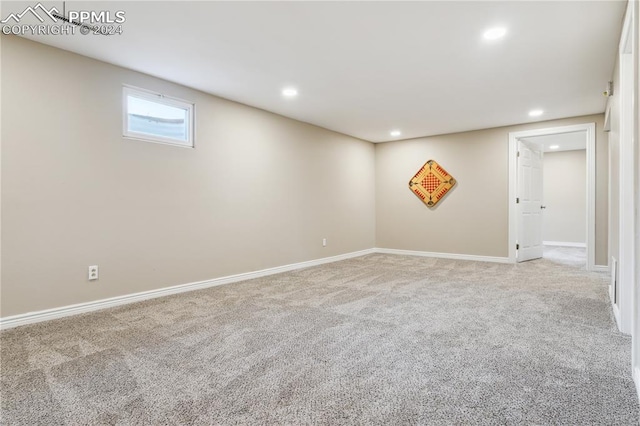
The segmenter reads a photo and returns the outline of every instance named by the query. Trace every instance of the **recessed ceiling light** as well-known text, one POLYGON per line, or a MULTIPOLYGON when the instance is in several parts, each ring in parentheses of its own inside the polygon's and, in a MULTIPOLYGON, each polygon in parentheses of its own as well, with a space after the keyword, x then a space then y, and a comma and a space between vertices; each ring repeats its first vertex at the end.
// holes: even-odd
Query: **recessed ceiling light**
POLYGON ((539 109, 535 109, 537 110, 532 110, 529 112, 529 116, 534 117, 540 116, 542 115, 544 111, 539 109))
POLYGON ((550 148, 548 149, 550 149, 554 150, 559 148, 559 145, 552 145, 548 147, 550 148))
POLYGON ((390 133, 391 136, 393 137, 397 137, 401 135, 402 134, 400 130, 392 130, 390 133))
POLYGON ((282 90, 282 95, 289 98, 294 97, 298 95, 298 92, 296 88, 291 87, 287 87, 282 90))
POLYGON ((488 30, 484 32, 483 37, 488 40, 493 40, 498 39, 504 36, 507 32, 506 28, 502 27, 496 27, 488 30))

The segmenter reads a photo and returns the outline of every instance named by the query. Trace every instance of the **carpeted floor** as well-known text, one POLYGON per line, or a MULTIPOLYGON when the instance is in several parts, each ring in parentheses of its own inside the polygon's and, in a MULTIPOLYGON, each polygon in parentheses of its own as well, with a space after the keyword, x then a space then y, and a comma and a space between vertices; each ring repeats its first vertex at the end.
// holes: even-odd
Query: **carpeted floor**
POLYGON ((477 424, 638 425, 638 404, 630 372, 630 338, 615 331, 607 299, 607 282, 600 276, 544 259, 511 265, 374 254, 345 261, 1 332, 1 367, 2 425, 109 424, 249 424, 332 425, 477 424))
POLYGON ((543 257, 551 262, 566 265, 580 267, 586 270, 586 248, 558 246, 544 246, 543 251, 543 257))

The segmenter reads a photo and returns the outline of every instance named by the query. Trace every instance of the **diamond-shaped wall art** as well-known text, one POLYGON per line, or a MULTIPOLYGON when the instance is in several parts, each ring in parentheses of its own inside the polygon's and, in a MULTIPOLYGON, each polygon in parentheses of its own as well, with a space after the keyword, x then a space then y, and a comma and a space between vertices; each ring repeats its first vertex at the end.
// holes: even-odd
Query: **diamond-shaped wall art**
POLYGON ((456 180, 443 168, 435 160, 428 160, 409 182, 409 187, 413 193, 417 196, 429 207, 434 207, 456 183, 456 180))

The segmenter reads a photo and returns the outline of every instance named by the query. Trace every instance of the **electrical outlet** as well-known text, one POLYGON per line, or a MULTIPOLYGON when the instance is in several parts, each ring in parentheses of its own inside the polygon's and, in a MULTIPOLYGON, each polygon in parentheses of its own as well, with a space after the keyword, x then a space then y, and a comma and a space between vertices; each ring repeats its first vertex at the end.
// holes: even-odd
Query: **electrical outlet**
POLYGON ((98 265, 92 265, 88 267, 88 279, 89 281, 93 281, 98 280, 99 276, 98 265))
POLYGON ((326 247, 327 245, 327 239, 325 238, 323 238, 322 243, 323 247, 326 247))

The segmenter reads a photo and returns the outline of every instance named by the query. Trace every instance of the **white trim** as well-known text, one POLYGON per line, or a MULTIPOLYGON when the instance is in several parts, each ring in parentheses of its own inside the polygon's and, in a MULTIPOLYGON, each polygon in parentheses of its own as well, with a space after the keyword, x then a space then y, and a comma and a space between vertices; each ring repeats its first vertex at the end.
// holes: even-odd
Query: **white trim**
MULTIPOLYGON (((500 257, 464 254, 419 251, 383 248, 373 248, 324 258, 239 274, 202 281, 178 285, 150 291, 142 292, 89 302, 12 316, 0 319, 0 329, 7 329, 29 324, 85 313, 161 297, 228 284, 325 264, 376 253, 383 254, 415 256, 456 260, 501 263, 512 263, 508 257, 500 257)), ((598 268, 609 268, 605 266, 598 266, 598 268)))
POLYGON ((511 133, 509 134, 508 149, 508 206, 508 256, 511 263, 517 263, 517 252, 516 248, 517 240, 517 208, 516 204, 517 190, 517 138, 511 133))
POLYGON ((619 285, 617 259, 611 255, 609 270, 610 268, 610 273, 609 294, 610 298, 613 312, 617 327, 620 331, 621 323, 620 325, 621 316, 620 318, 619 299, 619 285), (618 298, 618 303, 616 303, 616 286, 617 288, 618 298))
POLYGON ((638 367, 634 367, 633 372, 633 378, 639 402, 640 402, 640 368, 638 367))
POLYGON ((122 111, 123 137, 127 139, 158 143, 175 146, 189 148, 195 148, 195 103, 173 97, 171 97, 160 93, 124 84, 123 86, 122 111), (187 140, 183 140, 138 132, 129 130, 128 111, 128 104, 127 100, 129 96, 185 110, 187 112, 188 122, 186 126, 187 140))
POLYGON ((556 246, 571 247, 586 248, 586 243, 567 242, 549 241, 543 241, 543 245, 550 246, 556 246))
MULTIPOLYGON (((620 312, 618 306, 614 304, 612 304, 612 309, 615 321, 616 321, 616 326, 617 324, 619 330, 620 326, 620 312)), ((613 296, 610 291, 610 296, 611 300, 613 300, 613 296)))
POLYGON ((440 253, 380 248, 373 248, 355 252, 282 266, 207 280, 168 287, 160 289, 126 295, 84 303, 0 318, 0 329, 7 329, 29 324, 85 313, 170 295, 253 279, 280 273, 306 268, 353 258, 375 253, 417 256, 472 261, 503 263, 510 263, 508 258, 448 253, 440 253))
POLYGON ((375 248, 375 253, 385 254, 400 255, 417 256, 437 258, 460 260, 502 263, 511 263, 508 257, 497 257, 463 254, 445 253, 418 251, 382 248, 375 248))
POLYGON ((509 178, 508 189, 508 205, 509 212, 508 227, 509 260, 514 264, 517 260, 516 244, 517 240, 517 207, 516 202, 517 190, 517 140, 521 138, 576 132, 582 131, 586 132, 586 141, 587 181, 586 185, 587 197, 587 222, 586 237, 587 259, 586 270, 591 271, 595 263, 595 162, 595 123, 583 123, 585 124, 572 125, 513 132, 509 133, 508 151, 509 161, 508 174, 509 178))
POLYGON ((639 166, 636 159, 638 140, 638 60, 638 25, 639 21, 637 0, 628 0, 618 49, 619 69, 619 97, 619 117, 616 117, 619 123, 619 171, 618 184, 619 190, 618 205, 618 265, 617 269, 619 289, 620 332, 632 334, 632 365, 635 381, 635 369, 640 367, 638 309, 637 293, 638 287, 635 271, 639 247, 635 247, 636 241, 637 188, 636 178, 639 166))
MULTIPOLYGON (((633 5, 629 6, 632 10, 633 14, 634 26, 634 49, 633 56, 635 57, 634 84, 634 130, 636 157, 634 166, 635 178, 635 201, 636 205, 635 224, 635 239, 634 243, 635 251, 635 282, 633 288, 633 316, 632 339, 632 364, 635 374, 640 368, 640 303, 639 299, 640 295, 640 250, 640 215, 637 210, 640 206, 640 96, 640 6, 637 1, 633 5)), ((637 374, 634 375, 638 396, 640 399, 640 378, 636 379, 637 374)))
MULTIPOLYGON (((608 136, 607 141, 607 149, 608 163, 607 168, 608 172, 607 201, 607 244, 608 270, 610 274, 612 273, 613 257, 611 254, 613 251, 613 235, 612 228, 613 230, 612 197, 613 186, 612 183, 613 170, 612 166, 613 160, 612 151, 612 147, 610 143, 608 143, 611 136, 608 136)), ((613 306, 613 298, 611 285, 609 285, 610 299, 613 306)), ((613 98, 609 98, 607 102, 607 107, 610 107, 613 98)))
POLYGON ((329 257, 282 266, 207 280, 158 289, 89 302, 7 317, 0 319, 0 329, 6 329, 39 322, 56 319, 78 314, 91 312, 122 305, 180 293, 212 287, 257 278, 290 271, 339 261, 374 253, 376 249, 368 249, 329 257))
MULTIPOLYGON (((634 256, 635 220, 634 216, 635 204, 635 168, 634 114, 635 83, 636 79, 634 60, 635 44, 634 14, 635 2, 629 0, 619 46, 619 72, 618 76, 620 84, 618 100, 619 104, 619 172, 618 185, 619 189, 618 234, 619 243, 618 252, 618 270, 620 322, 620 331, 627 334, 632 334, 635 327, 634 298, 634 276, 635 260, 634 256)), ((637 365, 635 350, 635 341, 633 345, 633 366, 637 365)))
POLYGON ((599 272, 608 273, 610 270, 609 266, 605 265, 594 265, 592 271, 595 272, 599 272))
POLYGON ((586 186, 586 213, 587 217, 586 232, 587 263, 586 267, 587 271, 592 271, 595 264, 596 236, 596 158, 596 131, 595 123, 590 123, 587 125, 586 144, 587 179, 586 186))

